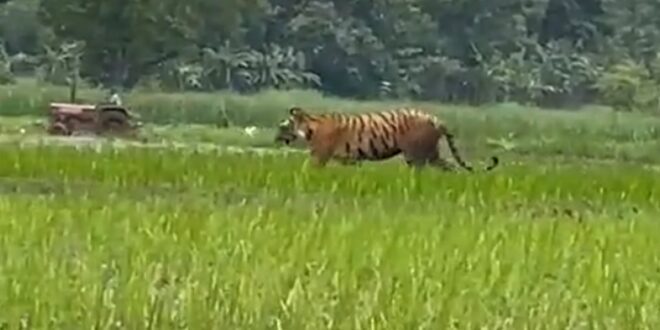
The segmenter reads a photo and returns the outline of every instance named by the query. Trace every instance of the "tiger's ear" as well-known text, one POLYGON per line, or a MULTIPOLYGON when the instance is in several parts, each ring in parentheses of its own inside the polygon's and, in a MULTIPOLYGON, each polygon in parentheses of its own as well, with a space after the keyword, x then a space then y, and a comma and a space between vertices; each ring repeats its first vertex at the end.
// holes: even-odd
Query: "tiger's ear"
POLYGON ((290 115, 294 117, 300 117, 304 115, 304 111, 299 107, 293 107, 289 109, 289 111, 290 115))

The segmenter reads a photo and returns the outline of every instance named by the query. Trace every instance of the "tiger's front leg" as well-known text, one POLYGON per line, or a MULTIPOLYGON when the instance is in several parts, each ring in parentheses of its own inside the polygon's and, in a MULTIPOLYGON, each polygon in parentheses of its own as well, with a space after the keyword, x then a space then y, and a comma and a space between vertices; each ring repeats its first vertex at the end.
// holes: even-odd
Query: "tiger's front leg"
POLYGON ((315 167, 322 168, 326 166, 329 161, 333 158, 334 148, 329 145, 323 145, 319 146, 317 145, 310 150, 310 155, 312 159, 312 162, 315 167))
POLYGON ((316 167, 325 167, 330 160, 339 156, 337 148, 340 144, 342 130, 335 128, 318 129, 310 141, 311 149, 311 156, 316 167))
POLYGON ((330 159, 330 155, 327 155, 326 153, 312 149, 310 153, 311 158, 313 166, 318 168, 322 168, 325 167, 330 159))

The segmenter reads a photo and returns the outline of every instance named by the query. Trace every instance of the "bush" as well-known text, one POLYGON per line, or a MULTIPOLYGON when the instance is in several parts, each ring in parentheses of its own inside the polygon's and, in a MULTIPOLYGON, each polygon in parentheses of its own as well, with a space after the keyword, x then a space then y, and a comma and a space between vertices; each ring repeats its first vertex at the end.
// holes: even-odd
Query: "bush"
POLYGON ((0 41, 0 85, 12 84, 15 83, 15 78, 12 72, 11 67, 11 59, 8 55, 3 45, 0 41))
POLYGON ((12 84, 16 82, 14 75, 8 70, 7 66, 3 63, 0 62, 0 85, 3 85, 12 84))
POLYGON ((644 66, 631 60, 626 60, 609 67, 596 83, 596 87, 600 94, 601 99, 608 105, 619 111, 643 111, 647 112, 660 113, 660 85, 657 78, 644 66))

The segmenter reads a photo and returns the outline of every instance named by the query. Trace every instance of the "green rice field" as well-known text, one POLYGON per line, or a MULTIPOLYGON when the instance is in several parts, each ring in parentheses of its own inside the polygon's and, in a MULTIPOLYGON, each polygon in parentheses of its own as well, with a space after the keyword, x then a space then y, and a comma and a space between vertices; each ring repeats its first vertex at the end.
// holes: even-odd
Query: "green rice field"
POLYGON ((57 147, 4 147, 0 151, 3 155, 0 207, 0 292, 0 322, 13 329, 24 323, 31 329, 277 329, 281 329, 540 328, 651 328, 660 323, 660 297, 658 195, 660 176, 653 168, 553 163, 542 165, 505 165, 493 173, 451 174, 428 170, 416 174, 396 162, 353 168, 334 166, 320 172, 306 165, 303 154, 225 153, 159 149, 104 149, 57 147))
POLYGON ((656 165, 659 136, 655 119, 631 116, 589 120, 576 114, 506 114, 521 123, 520 127, 497 120, 497 111, 485 116, 456 112, 457 142, 477 168, 491 152, 501 156, 501 166, 490 173, 446 173, 431 169, 413 172, 400 159, 358 167, 331 165, 322 170, 309 166, 306 154, 274 146, 267 126, 249 137, 238 127, 146 125, 149 141, 178 141, 187 145, 152 147, 94 141, 90 143, 26 143, 42 135, 32 123, 36 117, 11 116, 0 121, 0 225, 0 329, 658 329, 660 325, 660 173, 656 165), (238 148, 195 148, 204 143, 238 148))

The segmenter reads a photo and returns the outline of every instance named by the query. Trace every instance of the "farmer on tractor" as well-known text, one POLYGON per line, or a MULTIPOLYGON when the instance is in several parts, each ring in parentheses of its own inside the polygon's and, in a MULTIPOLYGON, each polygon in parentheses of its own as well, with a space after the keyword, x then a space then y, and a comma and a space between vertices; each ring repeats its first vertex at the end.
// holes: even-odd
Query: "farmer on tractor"
POLYGON ((110 94, 108 98, 108 102, 115 105, 120 106, 122 105, 122 102, 117 90, 114 87, 110 89, 110 94))

